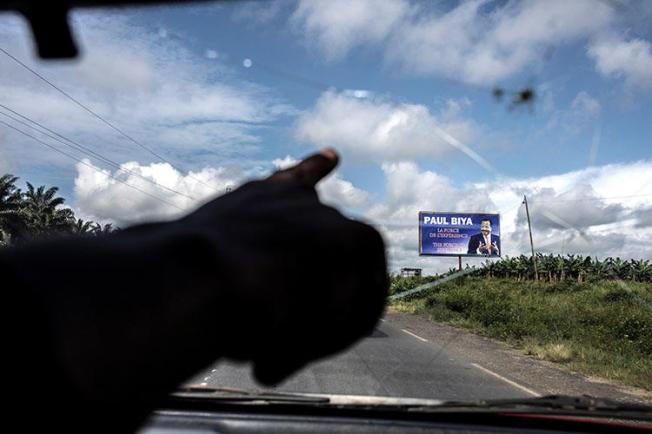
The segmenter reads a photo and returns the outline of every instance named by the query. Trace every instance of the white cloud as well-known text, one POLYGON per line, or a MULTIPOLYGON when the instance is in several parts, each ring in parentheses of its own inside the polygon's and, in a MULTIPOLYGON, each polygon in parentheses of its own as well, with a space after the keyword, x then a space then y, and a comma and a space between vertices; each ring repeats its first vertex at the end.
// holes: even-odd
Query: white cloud
POLYGON ((282 11, 289 4, 289 0, 276 0, 278 1, 258 2, 260 1, 245 2, 236 9, 232 16, 235 21, 249 21, 260 24, 267 23, 274 20, 282 11))
POLYGON ((432 171, 421 171, 415 163, 403 162, 399 163, 386 163, 382 167, 386 180, 386 197, 384 201, 371 207, 366 214, 367 218, 381 230, 388 246, 388 254, 390 262, 390 269, 395 270, 403 266, 422 266, 430 271, 445 271, 450 264, 445 265, 443 269, 432 265, 436 262, 429 258, 419 258, 418 253, 418 224, 417 217, 419 211, 466 212, 482 212, 495 211, 496 207, 491 198, 488 190, 456 187, 450 179, 432 171))
POLYGON ((358 98, 362 99, 374 97, 374 93, 368 90, 360 89, 347 89, 342 92, 343 95, 350 97, 358 98))
MULTIPOLYGON (((652 58, 649 41, 639 38, 627 40, 612 36, 638 19, 632 12, 620 10, 610 2, 589 0, 539 0, 513 1, 502 3, 485 0, 463 1, 445 11, 441 6, 404 0, 390 1, 369 0, 359 1, 306 0, 299 2, 290 20, 294 26, 302 31, 306 44, 322 53, 327 60, 340 60, 358 47, 368 46, 381 49, 388 64, 397 66, 408 73, 423 75, 435 75, 478 85, 490 85, 527 70, 537 71, 551 52, 560 45, 589 43, 588 56, 595 60, 598 71, 605 76, 623 76, 627 85, 651 88, 650 65, 652 58)), ((636 5, 636 9, 643 9, 646 5, 636 5)))
POLYGON ((291 23, 307 36, 306 42, 321 51, 327 60, 337 60, 342 58, 354 47, 367 43, 376 43, 384 40, 395 25, 408 13, 409 5, 406 0, 387 0, 383 1, 371 0, 330 0, 326 1, 300 0, 291 18, 291 23))
POLYGON ((652 44, 648 41, 638 38, 626 40, 614 35, 599 38, 589 45, 588 54, 595 60, 597 70, 603 75, 613 77, 620 77, 624 78, 626 86, 631 89, 652 89, 652 44))
MULTIPOLYGON (((10 160, 8 156, 5 152, 4 150, 0 149, 0 176, 4 175, 6 173, 10 173, 12 169, 12 165, 10 160)), ((2 141, 2 139, 0 135, 0 144, 2 141)))
MULTIPOLYGON (((182 38, 161 37, 156 29, 149 29, 118 13, 104 13, 75 14, 73 21, 74 29, 82 47, 82 57, 76 62, 39 62, 32 60, 31 48, 26 44, 31 38, 20 23, 1 17, 0 40, 2 46, 64 90, 138 140, 181 166, 197 164, 210 165, 226 157, 251 153, 259 148, 258 129, 295 111, 270 90, 240 79, 223 63, 217 52, 193 53, 182 38)), ((155 157, 124 138, 72 102, 4 56, 0 56, 0 66, 3 78, 0 89, 4 104, 94 149, 101 144, 101 152, 117 161, 158 161, 155 157)), ((28 151, 40 147, 19 135, 12 134, 12 153, 35 163, 50 159, 49 153, 28 151)))
POLYGON ((463 2, 451 10, 425 19, 415 19, 402 23, 391 42, 387 52, 388 60, 410 72, 421 74, 433 74, 481 85, 491 85, 526 69, 537 69, 544 59, 547 50, 563 43, 573 42, 587 37, 600 30, 613 19, 613 11, 609 6, 589 0, 580 0, 569 2, 561 0, 509 2, 502 7, 488 1, 475 1, 463 2))
MULTIPOLYGON (((317 184, 317 190, 321 201, 326 204, 349 211, 356 211, 367 207, 371 202, 373 198, 372 194, 366 191, 356 187, 349 181, 342 178, 337 172, 333 172, 317 184)), ((298 160, 289 155, 282 159, 276 159, 272 162, 277 169, 286 169, 296 164, 298 160)))
POLYGON ((283 158, 273 159, 272 163, 278 171, 279 170, 283 170, 291 167, 298 163, 299 160, 289 155, 287 155, 283 158))
MULTIPOLYGON (((365 216, 380 229, 387 241, 391 269, 396 272, 400 267, 411 266, 424 267, 427 272, 444 271, 455 265, 455 261, 444 258, 418 257, 417 215, 419 211, 462 212, 488 212, 501 214, 501 231, 503 254, 514 255, 529 252, 529 240, 522 201, 524 194, 528 194, 535 245, 538 251, 554 253, 577 253, 602 257, 611 256, 642 258, 652 258, 652 253, 643 240, 652 236, 649 204, 652 193, 652 161, 641 161, 636 163, 595 167, 563 174, 538 178, 508 179, 470 185, 455 185, 452 180, 435 172, 421 169, 414 163, 396 163, 383 165, 386 181, 386 200, 371 207, 365 216)), ((473 264, 481 260, 464 259, 473 264)))
POLYGON ((595 118, 599 114, 601 110, 601 106, 598 100, 590 96, 586 91, 580 91, 571 103, 571 107, 574 111, 582 116, 585 116, 589 118, 595 118))
POLYGON ((401 162, 399 163, 384 163, 382 168, 386 178, 386 201, 376 206, 370 210, 369 216, 378 219, 401 223, 410 222, 416 219, 418 211, 431 210, 438 210, 445 208, 450 211, 465 210, 472 212, 480 212, 492 207, 493 203, 487 192, 480 189, 466 191, 454 186, 452 180, 433 171, 420 171, 417 165, 411 162, 401 162))
POLYGON ((349 181, 342 178, 336 174, 332 174, 325 178, 322 183, 318 184, 317 188, 321 201, 326 204, 346 210, 350 210, 354 211, 368 206, 371 202, 373 195, 366 191, 356 187, 349 181))
MULTIPOLYGON (((248 179, 250 174, 238 165, 224 167, 209 167, 197 172, 181 173, 166 163, 140 164, 136 162, 123 163, 119 169, 113 172, 99 168, 86 159, 76 165, 77 174, 74 184, 74 207, 80 214, 97 221, 113 222, 121 226, 152 220, 166 220, 176 218, 189 212, 206 201, 237 187, 248 179)), ((350 181, 343 179, 338 173, 333 173, 320 182, 317 187, 321 200, 325 203, 347 211, 354 211, 365 207, 371 203, 372 194, 356 187, 350 181)), ((293 157, 288 156, 282 159, 276 159, 271 163, 277 168, 285 168, 298 163, 293 157)), ((266 173, 257 173, 258 176, 266 176, 266 173)))
MULTIPOLYGON (((500 213, 503 255, 515 255, 529 252, 529 240, 522 202, 523 194, 527 194, 531 213, 535 246, 541 252, 587 254, 600 257, 613 256, 641 258, 652 258, 647 242, 652 234, 649 203, 652 196, 652 160, 635 163, 594 167, 552 176, 521 179, 503 179, 484 183, 457 185, 449 178, 433 171, 420 169, 415 163, 403 162, 382 164, 385 177, 385 196, 382 202, 334 172, 318 185, 318 191, 323 202, 354 213, 377 227, 386 239, 391 271, 395 271, 404 266, 420 266, 428 272, 444 271, 455 265, 455 260, 418 256, 417 217, 419 211, 500 213)), ((115 173, 89 167, 89 162, 77 165, 74 205, 76 212, 94 220, 114 222, 122 226, 148 220, 170 219, 190 211, 206 200, 241 184, 249 176, 239 167, 217 167, 183 175, 166 164, 142 165, 134 162, 126 163, 115 173), (193 198, 185 197, 147 182, 144 177, 193 198), (113 179, 111 175, 142 190, 137 191, 113 179)), ((292 156, 272 161, 276 168, 286 168, 297 162, 292 156)), ((482 260, 464 259, 468 262, 478 264, 482 260)))
POLYGON ((10 172, 13 165, 12 160, 7 149, 6 149, 4 145, 8 140, 10 133, 4 129, 0 127, 0 146, 0 164, 0 176, 6 173, 10 172))
POLYGON ((219 54, 216 50, 210 49, 206 49, 205 52, 205 57, 209 59, 217 59, 219 55, 219 54))
POLYGON ((571 132, 579 132, 599 117, 602 107, 598 100, 585 91, 580 91, 571 102, 567 108, 554 111, 551 115, 550 121, 548 123, 548 128, 554 128, 561 127, 571 132))
POLYGON ((636 219, 636 227, 652 227, 652 206, 639 209, 634 212, 636 219))
MULTIPOLYGON (((652 161, 641 161, 633 163, 608 165, 588 168, 563 174, 518 180, 508 180, 491 187, 503 191, 505 202, 515 203, 527 194, 530 207, 536 246, 545 252, 590 254, 599 256, 644 257, 649 258, 652 252, 640 248, 639 239, 652 234, 652 226, 640 227, 646 223, 640 213, 649 203, 652 193, 652 161)), ((512 213, 514 234, 512 238, 521 251, 526 251, 528 244, 523 208, 512 213)))
POLYGON ((470 107, 472 104, 470 100, 466 97, 459 99, 448 98, 446 102, 446 108, 442 112, 442 117, 445 119, 456 119, 461 113, 464 109, 470 107))
MULTIPOLYGON (((590 227, 617 222, 624 218, 624 207, 619 203, 607 203, 597 195, 590 183, 578 183, 569 190, 560 192, 552 188, 542 188, 533 191, 529 198, 532 224, 541 232, 551 229, 563 229, 571 228, 582 232, 590 227)), ((524 223, 525 209, 519 209, 518 217, 520 221, 524 223)))
POLYGON ((103 221, 111 221, 121 226, 151 220, 165 220, 178 217, 192 210, 203 202, 240 184, 244 179, 244 172, 237 167, 206 168, 198 172, 182 174, 166 163, 154 163, 147 165, 142 165, 136 162, 128 162, 121 165, 119 170, 113 172, 96 167, 87 159, 76 165, 77 173, 74 184, 74 206, 84 215, 103 221))
POLYGON ((297 122, 296 137, 300 140, 323 146, 335 146, 348 156, 373 161, 390 161, 396 159, 410 159, 436 156, 461 147, 463 152, 471 151, 463 143, 473 138, 474 126, 472 122, 450 113, 450 107, 439 117, 431 113, 428 107, 420 104, 401 104, 379 99, 367 99, 353 98, 331 90, 321 95, 313 109, 303 114, 297 122))

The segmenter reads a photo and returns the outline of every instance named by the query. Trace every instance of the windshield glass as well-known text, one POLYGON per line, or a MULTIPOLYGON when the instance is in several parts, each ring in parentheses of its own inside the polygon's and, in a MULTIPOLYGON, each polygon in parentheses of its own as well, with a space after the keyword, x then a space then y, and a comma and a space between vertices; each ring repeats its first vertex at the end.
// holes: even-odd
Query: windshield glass
MULTIPOLYGON (((374 225, 385 241, 391 287, 385 313, 373 332, 340 354, 309 364, 274 388, 257 384, 247 363, 220 359, 185 383, 197 387, 468 401, 472 400, 584 394, 630 402, 652 402, 652 186, 652 1, 524 1, 290 0, 272 2, 244 1, 117 9, 82 9, 71 12, 70 24, 81 54, 74 60, 39 60, 28 23, 18 14, 0 14, 0 177, 0 241, 3 249, 56 232, 94 236, 149 221, 169 221, 185 215, 215 197, 229 193, 250 179, 265 177, 326 146, 336 149, 341 159, 337 170, 316 186, 321 200, 350 218, 374 225), (17 214, 28 231, 15 232, 17 214)), ((331 270, 323 263, 323 274, 305 280, 305 292, 331 270)), ((322 248, 305 238, 305 256, 322 248)))

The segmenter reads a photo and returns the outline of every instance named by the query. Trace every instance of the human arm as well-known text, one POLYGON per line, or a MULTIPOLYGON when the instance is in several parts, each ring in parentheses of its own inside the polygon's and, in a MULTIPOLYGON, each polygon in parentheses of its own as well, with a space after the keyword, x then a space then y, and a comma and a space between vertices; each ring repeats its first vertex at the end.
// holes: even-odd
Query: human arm
POLYGON ((252 361, 256 377, 265 384, 276 383, 309 362, 341 350, 372 330, 383 309, 388 284, 383 240, 369 225, 347 219, 334 209, 320 203, 313 185, 334 168, 337 158, 327 154, 310 157, 296 167, 280 172, 265 180, 249 182, 237 190, 212 201, 187 216, 172 222, 139 225, 106 237, 59 240, 0 252, 0 269, 12 282, 8 302, 13 312, 3 318, 13 357, 9 364, 24 386, 56 390, 57 400, 49 406, 81 409, 76 419, 66 418, 66 413, 52 413, 73 430, 99 417, 108 407, 120 412, 101 427, 108 432, 125 432, 137 426, 171 390, 201 368, 221 357, 252 361), (32 363, 46 364, 48 376, 31 377, 32 363))

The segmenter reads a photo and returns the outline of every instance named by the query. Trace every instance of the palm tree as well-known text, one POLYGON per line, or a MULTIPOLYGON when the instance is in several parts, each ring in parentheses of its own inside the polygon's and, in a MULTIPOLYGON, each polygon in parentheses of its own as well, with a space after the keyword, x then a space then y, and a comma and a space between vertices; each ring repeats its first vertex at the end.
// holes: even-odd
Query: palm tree
POLYGON ((554 261, 552 255, 544 255, 540 253, 537 253, 537 261, 540 272, 540 277, 547 276, 548 282, 552 282, 553 278, 553 274, 555 267, 554 261))
POLYGON ((593 267, 593 262, 591 257, 589 256, 588 256, 582 260, 580 256, 580 259, 581 263, 579 266, 578 282, 583 282, 588 274, 589 276, 593 267))
MULTIPOLYGON (((587 256, 569 254, 565 256, 549 254, 545 255, 537 252, 537 261, 539 265, 539 272, 541 280, 546 280, 550 283, 573 279, 581 283, 587 279, 594 280, 605 280, 624 279, 642 282, 652 281, 652 265, 649 260, 636 260, 632 259, 625 261, 619 258, 607 258, 603 261, 587 256)), ((534 279, 533 268, 531 258, 521 255, 513 258, 507 256, 497 261, 485 261, 482 266, 475 271, 473 275, 482 277, 511 278, 521 281, 534 279)))
POLYGON ((649 280, 652 276, 652 266, 648 260, 636 260, 632 259, 630 262, 630 267, 632 278, 632 280, 637 281, 643 282, 649 280))
POLYGON ((41 236, 52 234, 71 232, 73 227, 76 223, 73 211, 66 208, 58 208, 66 202, 64 198, 56 196, 59 187, 50 187, 47 191, 43 185, 35 189, 31 183, 27 182, 27 190, 23 195, 23 208, 27 216, 29 232, 32 237, 41 236))
POLYGON ((552 257, 553 263, 553 267, 555 279, 554 280, 558 282, 564 279, 565 277, 565 262, 563 256, 559 255, 557 255, 552 257))
POLYGON ((79 235, 86 235, 94 233, 94 227, 95 223, 91 221, 85 221, 80 218, 75 221, 72 227, 72 233, 79 235))
POLYGON ((607 260, 601 261, 596 257, 594 261, 593 260, 589 269, 590 274, 593 279, 598 280, 606 279, 610 277, 608 273, 608 264, 607 260))
POLYGON ((119 230, 119 228, 115 228, 111 223, 109 223, 102 225, 98 223, 94 223, 92 230, 92 232, 96 235, 102 235, 109 234, 115 232, 119 230))
POLYGON ((21 211, 22 205, 22 197, 20 189, 16 187, 15 183, 19 178, 10 174, 5 174, 0 179, 0 245, 6 245, 10 243, 12 238, 24 225, 24 215, 21 211))
POLYGON ((608 270, 611 276, 611 278, 624 280, 630 277, 630 265, 628 262, 624 261, 619 257, 617 257, 614 259, 610 258, 610 266, 608 270))
POLYGON ((517 281, 524 281, 529 279, 531 272, 530 273, 531 260, 524 255, 520 255, 519 257, 515 259, 515 271, 517 274, 517 281))
POLYGON ((578 282, 581 281, 582 272, 582 268, 584 261, 583 257, 581 255, 577 255, 568 254, 565 263, 565 268, 567 272, 567 277, 576 279, 578 282))

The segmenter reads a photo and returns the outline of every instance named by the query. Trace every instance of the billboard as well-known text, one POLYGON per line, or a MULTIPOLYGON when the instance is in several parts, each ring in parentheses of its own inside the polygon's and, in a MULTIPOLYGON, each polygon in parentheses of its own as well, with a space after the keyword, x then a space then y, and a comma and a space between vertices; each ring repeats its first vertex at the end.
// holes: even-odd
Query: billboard
POLYGON ((501 257, 500 225, 500 216, 496 214, 423 212, 419 213, 419 255, 501 257))

